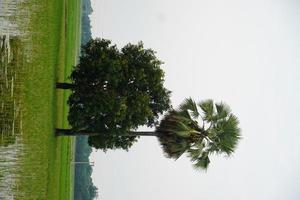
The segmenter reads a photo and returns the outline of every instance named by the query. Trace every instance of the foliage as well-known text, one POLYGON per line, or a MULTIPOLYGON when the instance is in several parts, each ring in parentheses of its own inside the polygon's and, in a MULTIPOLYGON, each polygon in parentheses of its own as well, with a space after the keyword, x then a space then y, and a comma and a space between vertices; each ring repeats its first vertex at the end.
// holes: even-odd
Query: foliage
POLYGON ((106 134, 100 134, 96 136, 89 136, 88 139, 88 143, 94 148, 103 150, 105 153, 107 150, 108 149, 121 149, 128 150, 131 145, 135 142, 137 141, 136 137, 132 136, 131 137, 114 134, 108 134, 110 133, 106 134))
POLYGON ((209 155, 216 153, 217 154, 225 153, 227 155, 231 155, 234 151, 240 138, 240 130, 238 126, 239 124, 237 117, 232 114, 229 107, 223 103, 215 103, 211 100, 202 101, 197 104, 190 97, 176 110, 172 110, 167 113, 156 130, 158 133, 159 140, 167 157, 177 159, 183 154, 187 153, 193 163, 195 168, 201 168, 206 169, 210 162, 209 155))
POLYGON ((141 125, 145 125, 152 126, 158 123, 158 116, 170 108, 170 91, 164 88, 164 72, 160 67, 162 62, 157 59, 153 50, 144 48, 141 42, 136 45, 132 44, 128 44, 120 50, 108 40, 102 39, 91 39, 87 44, 83 46, 79 64, 75 68, 70 77, 75 86, 69 99, 70 110, 68 119, 74 131, 79 132, 87 129, 93 132, 99 132, 103 135, 89 138, 89 144, 95 147, 105 150, 108 148, 119 148, 128 149, 136 139, 133 137, 129 138, 121 136, 128 131, 134 129, 141 125), (106 138, 104 144, 101 138, 106 138))

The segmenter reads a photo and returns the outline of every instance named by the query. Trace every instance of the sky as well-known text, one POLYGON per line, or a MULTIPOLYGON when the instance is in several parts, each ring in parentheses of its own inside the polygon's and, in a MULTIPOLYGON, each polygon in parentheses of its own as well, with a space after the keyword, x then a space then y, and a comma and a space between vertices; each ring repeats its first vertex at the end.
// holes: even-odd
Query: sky
POLYGON ((134 43, 143 40, 145 47, 154 49, 161 60, 165 63, 162 67, 165 72, 165 86, 172 91, 172 103, 175 108, 187 97, 191 97, 198 101, 210 98, 227 103, 240 121, 242 139, 236 151, 231 157, 221 156, 212 157, 208 171, 198 171, 193 168, 189 159, 183 156, 176 161, 165 158, 156 138, 141 138, 128 152, 119 150, 106 152, 94 151, 91 158, 95 163, 92 178, 99 190, 100 199, 107 200, 170 200, 221 200, 300 200, 300 194, 300 125, 299 120, 300 102, 300 2, 296 0, 184 0, 92 0, 93 12, 91 16, 93 37, 100 37, 109 39, 120 47, 130 42, 134 43))

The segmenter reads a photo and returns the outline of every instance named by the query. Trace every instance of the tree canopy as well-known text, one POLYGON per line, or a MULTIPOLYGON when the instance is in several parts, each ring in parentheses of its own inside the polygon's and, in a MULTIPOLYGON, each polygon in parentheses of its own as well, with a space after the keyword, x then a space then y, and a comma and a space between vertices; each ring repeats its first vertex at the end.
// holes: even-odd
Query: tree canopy
POLYGON ((89 141, 90 145, 100 149, 115 148, 119 148, 128 149, 136 139, 135 137, 123 137, 124 133, 137 128, 138 126, 145 125, 150 126, 157 125, 159 115, 170 108, 170 91, 163 86, 164 82, 164 73, 161 68, 162 62, 156 58, 155 52, 151 49, 145 49, 142 42, 135 44, 128 44, 119 50, 116 45, 112 45, 111 41, 103 39, 91 39, 84 47, 83 45, 79 63, 72 72, 70 78, 72 82, 72 92, 68 101, 70 108, 68 119, 74 132, 79 132, 87 129, 91 131, 103 133, 101 136, 90 136, 89 141))
POLYGON ((206 169, 210 162, 209 156, 213 154, 222 154, 231 155, 234 151, 240 138, 240 134, 239 123, 237 117, 231 113, 230 109, 225 103, 214 103, 213 100, 207 100, 197 103, 190 98, 185 100, 185 102, 180 105, 179 109, 169 111, 164 117, 156 130, 158 137, 166 156, 170 158, 178 159, 182 155, 185 153, 191 158, 195 168, 206 169))

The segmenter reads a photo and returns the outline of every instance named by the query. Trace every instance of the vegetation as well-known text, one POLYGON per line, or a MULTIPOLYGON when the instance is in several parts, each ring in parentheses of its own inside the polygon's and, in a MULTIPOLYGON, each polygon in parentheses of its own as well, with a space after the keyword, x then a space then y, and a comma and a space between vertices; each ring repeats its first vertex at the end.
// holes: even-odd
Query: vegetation
POLYGON ((82 0, 82 8, 81 25, 82 23, 81 30, 81 44, 85 44, 92 38, 91 31, 90 19, 89 16, 93 11, 92 9, 90 0, 82 0))
POLYGON ((77 200, 90 200, 94 199, 97 195, 97 189, 95 185, 93 184, 91 176, 92 172, 92 167, 89 162, 89 157, 92 151, 91 147, 88 144, 88 138, 86 137, 80 136, 76 138, 76 145, 80 148, 76 148, 76 156, 75 161, 79 163, 75 165, 75 181, 74 198, 77 200))
POLYGON ((138 136, 157 136, 167 157, 177 159, 184 153, 188 154, 195 168, 206 169, 210 162, 209 156, 213 154, 232 154, 240 138, 239 121, 231 112, 228 106, 222 103, 215 103, 211 100, 196 103, 190 97, 176 110, 171 108, 169 97, 171 92, 163 87, 164 73, 160 68, 162 62, 156 58, 153 50, 144 48, 141 42, 136 45, 128 44, 120 50, 108 40, 102 39, 91 39, 87 44, 83 46, 79 64, 75 67, 70 76, 72 83, 57 83, 56 87, 62 89, 71 89, 71 94, 68 102, 70 109, 68 119, 73 129, 56 129, 56 135, 89 135, 89 145, 102 150, 121 148, 128 150, 138 136), (156 126, 155 132, 138 132, 134 131, 141 125, 156 126), (165 111, 169 111, 159 123, 158 118, 165 111))
POLYGON ((199 168, 206 169, 210 162, 209 155, 214 154, 219 154, 224 153, 230 156, 234 151, 240 138, 240 130, 238 126, 239 122, 235 115, 232 114, 229 107, 222 103, 215 103, 211 100, 202 101, 197 104, 190 97, 176 110, 172 110, 165 115, 157 129, 158 137, 166 156, 170 158, 178 159, 182 154, 187 153, 193 163, 195 168, 199 168))
MULTIPOLYGON (((156 136, 159 140, 166 156, 170 158, 177 159, 185 153, 187 153, 196 169, 206 169, 210 162, 209 156, 213 154, 222 154, 231 155, 234 151, 240 138, 240 134, 239 123, 237 117, 231 113, 230 109, 225 103, 215 103, 211 100, 202 101, 197 104, 190 98, 185 100, 185 102, 180 105, 179 109, 171 109, 164 117, 156 128, 155 132, 141 132, 129 131, 122 136, 129 138, 139 136, 156 136)), ((106 142, 115 142, 110 140, 106 141, 101 132, 96 133, 86 130, 82 130, 80 134, 84 134, 102 138, 106 142)), ((79 134, 72 131, 74 130, 57 130, 62 135, 72 135, 79 134)))
MULTIPOLYGON (((10 167, 11 161, 4 164, 9 166, 4 170, 12 172, 9 177, 1 177, 0 182, 6 178, 6 180, 11 179, 12 185, 6 183, 5 188, 0 188, 0 199, 68 199, 72 198, 73 188, 73 170, 72 161, 74 154, 74 138, 60 138, 54 137, 53 131, 56 126, 68 128, 68 123, 67 118, 63 118, 68 114, 66 102, 67 92, 63 91, 55 91, 53 87, 55 84, 56 80, 65 81, 69 75, 69 69, 76 64, 76 54, 75 50, 79 50, 78 36, 79 32, 77 28, 79 13, 80 1, 70 0, 55 0, 50 3, 38 0, 32 1, 22 1, 15 4, 18 8, 20 16, 15 16, 11 17, 14 23, 20 25, 21 34, 11 50, 18 46, 18 55, 11 53, 17 61, 18 66, 10 66, 9 70, 15 70, 17 79, 13 79, 14 84, 10 84, 20 88, 11 87, 15 98, 21 101, 20 112, 16 112, 15 121, 22 120, 20 132, 15 128, 15 134, 18 134, 14 151, 17 155, 14 161, 16 164, 10 167), (3 196, 3 190, 11 190, 10 196, 3 196), (74 52, 69 50, 74 48, 74 52)), ((6 143, 3 145, 12 145, 6 143)))
POLYGON ((105 150, 108 148, 117 148, 128 149, 135 140, 135 137, 123 137, 127 132, 141 125, 145 125, 152 126, 157 124, 159 115, 170 108, 170 91, 163 87, 164 77, 164 73, 159 66, 163 63, 156 58, 154 50, 148 49, 144 49, 143 44, 139 42, 137 45, 129 44, 119 50, 109 40, 99 39, 92 39, 82 48, 82 52, 79 63, 72 72, 71 76, 72 84, 58 83, 56 88, 69 89, 73 89, 68 102, 70 109, 68 118, 73 132, 80 132, 87 129, 93 132, 102 132, 101 136, 89 137, 89 144, 96 148, 100 148, 105 150))
POLYGON ((16 136, 19 135, 21 130, 20 125, 20 117, 21 113, 20 108, 20 96, 18 95, 21 91, 20 82, 20 77, 22 66, 22 62, 24 47, 22 46, 19 38, 0 34, 0 98, 1 105, 0 114, 0 146, 8 146, 16 143, 16 136))

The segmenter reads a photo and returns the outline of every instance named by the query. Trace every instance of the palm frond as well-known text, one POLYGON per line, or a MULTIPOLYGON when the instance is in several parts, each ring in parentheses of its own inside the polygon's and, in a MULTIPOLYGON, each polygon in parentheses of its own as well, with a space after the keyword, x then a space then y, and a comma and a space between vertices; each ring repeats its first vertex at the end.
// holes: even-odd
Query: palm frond
POLYGON ((159 140, 161 145, 163 149, 163 151, 166 157, 175 159, 176 160, 183 154, 187 151, 186 150, 190 148, 188 141, 183 138, 174 140, 175 139, 171 137, 167 137, 161 138, 160 136, 159 140))
POLYGON ((228 116, 231 111, 229 107, 229 106, 224 103, 220 102, 222 103, 217 103, 215 104, 216 110, 216 112, 214 118, 215 122, 217 120, 223 119, 227 117, 228 117, 228 116))
POLYGON ((198 170, 201 169, 207 170, 206 169, 208 168, 210 161, 209 157, 207 156, 209 155, 204 155, 200 157, 199 157, 195 163, 193 163, 193 167, 198 170))
POLYGON ((239 124, 237 117, 232 114, 231 113, 227 120, 221 121, 216 125, 215 130, 219 139, 218 146, 220 150, 220 151, 224 152, 228 155, 229 155, 234 152, 235 149, 239 140, 240 140, 240 130, 238 126, 239 124))
POLYGON ((194 146, 187 150, 188 154, 188 157, 192 158, 191 159, 191 161, 196 161, 201 155, 203 153, 204 145, 202 142, 201 145, 197 145, 196 149, 195 146, 194 146))
POLYGON ((204 114, 203 119, 209 122, 213 121, 213 119, 215 111, 213 100, 209 99, 210 100, 201 101, 203 102, 198 103, 198 105, 202 110, 204 114))
POLYGON ((197 108, 197 104, 195 102, 192 98, 186 98, 182 104, 180 104, 179 109, 180 111, 187 112, 191 111, 192 117, 197 118, 199 117, 199 113, 197 108))
POLYGON ((195 161, 201 156, 202 150, 198 149, 189 149, 188 152, 188 157, 190 157, 191 161, 195 161))
POLYGON ((175 134, 180 137, 189 137, 193 131, 194 131, 190 125, 192 122, 193 124, 192 120, 178 114, 178 112, 172 111, 171 111, 161 120, 160 125, 156 128, 156 132, 160 133, 161 134, 175 134))

